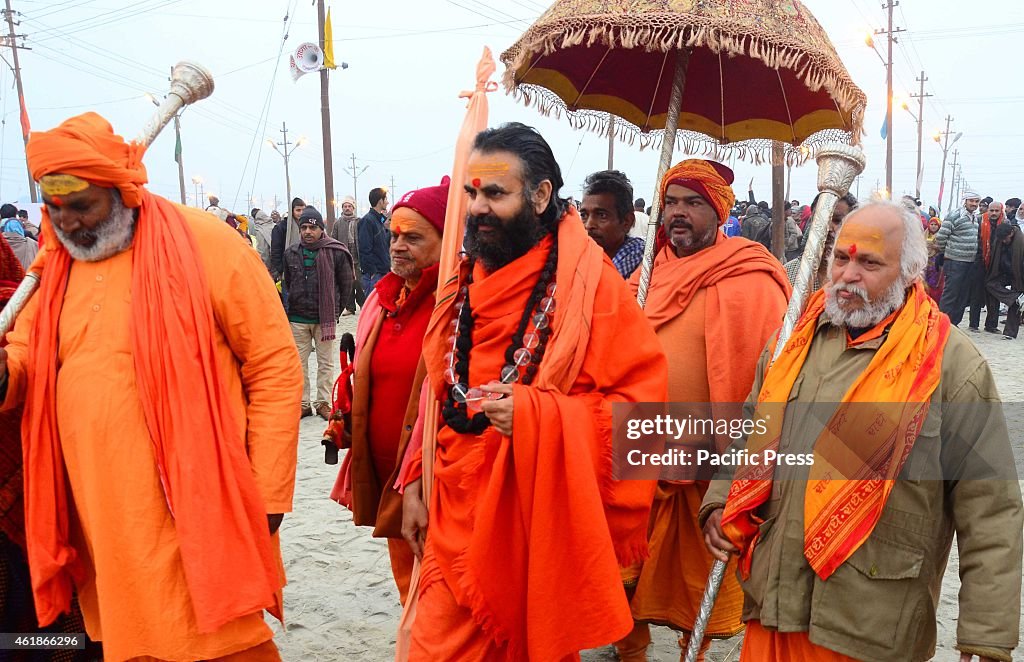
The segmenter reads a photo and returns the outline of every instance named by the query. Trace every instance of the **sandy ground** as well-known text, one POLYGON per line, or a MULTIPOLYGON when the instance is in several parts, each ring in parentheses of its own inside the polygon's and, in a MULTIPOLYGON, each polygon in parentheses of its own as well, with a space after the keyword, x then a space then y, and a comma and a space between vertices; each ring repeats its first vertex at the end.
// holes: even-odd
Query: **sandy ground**
MULTIPOLYGON (((284 661, 347 661, 383 662, 393 658, 395 632, 400 612, 397 592, 391 574, 385 541, 370 538, 369 529, 352 526, 350 513, 327 497, 337 475, 337 467, 324 464, 320 441, 324 426, 322 419, 312 417, 302 420, 294 512, 285 518, 282 530, 283 555, 289 583, 285 590, 287 626, 272 623, 284 661)), ((1024 403, 1024 383, 1021 372, 1024 361, 1024 340, 1004 341, 1000 335, 971 334, 972 339, 990 362, 1003 403, 1024 403)), ((954 661, 959 659, 954 648, 957 616, 958 560, 955 546, 944 579, 938 618, 938 653, 934 659, 954 661)), ((673 632, 666 628, 654 627, 649 659, 664 662, 680 659, 673 632)), ((739 659, 740 637, 714 643, 708 662, 733 662, 739 659)), ((1024 404, 1008 407, 1012 439, 1017 446, 1018 468, 1024 455, 1018 446, 1024 442, 1024 404)), ((593 662, 617 659, 611 647, 583 652, 583 660, 593 662)), ((354 331, 355 317, 342 317, 338 332, 354 331)))

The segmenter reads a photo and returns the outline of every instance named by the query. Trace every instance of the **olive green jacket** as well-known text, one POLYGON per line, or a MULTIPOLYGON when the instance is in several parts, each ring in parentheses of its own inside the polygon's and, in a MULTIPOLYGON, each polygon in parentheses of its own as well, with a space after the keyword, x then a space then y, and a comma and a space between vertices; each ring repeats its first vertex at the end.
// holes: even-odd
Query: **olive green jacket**
MULTIPOLYGON (((944 350, 940 384, 935 391, 922 430, 870 537, 826 580, 821 580, 809 566, 804 555, 804 492, 809 466, 777 467, 771 497, 756 513, 763 519, 748 581, 741 581, 745 593, 744 620, 759 620, 764 626, 784 632, 808 632, 813 643, 863 661, 912 662, 928 660, 934 655, 939 591, 955 531, 957 537, 961 581, 957 638, 959 650, 1009 661, 1018 642, 1024 514, 1005 420, 989 365, 963 333, 954 327, 944 350)), ((822 314, 806 361, 787 401, 779 453, 810 453, 830 414, 888 336, 847 348, 846 331, 831 325, 822 314)), ((723 472, 707 492, 700 514, 700 524, 726 500, 731 472, 723 472)), ((750 417, 769 357, 767 348, 760 359, 745 413, 750 417)))

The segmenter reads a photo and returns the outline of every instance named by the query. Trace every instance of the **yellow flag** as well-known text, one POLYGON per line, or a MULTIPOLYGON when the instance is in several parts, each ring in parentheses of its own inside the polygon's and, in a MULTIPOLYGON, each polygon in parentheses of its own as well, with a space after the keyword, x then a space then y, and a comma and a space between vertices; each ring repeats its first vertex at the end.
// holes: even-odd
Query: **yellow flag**
POLYGON ((333 37, 331 21, 330 8, 328 8, 324 26, 324 44, 323 51, 324 55, 323 68, 334 69, 336 68, 334 57, 333 37))

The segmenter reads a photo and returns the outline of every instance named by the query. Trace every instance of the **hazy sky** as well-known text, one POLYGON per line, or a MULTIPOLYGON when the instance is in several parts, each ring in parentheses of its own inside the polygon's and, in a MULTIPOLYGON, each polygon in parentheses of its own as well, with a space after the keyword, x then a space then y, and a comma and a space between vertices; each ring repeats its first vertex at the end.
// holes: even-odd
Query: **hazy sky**
MULTIPOLYGON (((324 199, 318 75, 310 74, 293 83, 288 70, 288 55, 303 41, 317 41, 315 1, 307 0, 143 0, 130 4, 108 0, 11 0, 31 50, 19 52, 32 127, 47 130, 72 115, 92 109, 105 115, 123 135, 135 136, 153 109, 143 93, 164 94, 168 68, 182 58, 198 61, 214 72, 215 95, 184 112, 182 130, 187 191, 194 204, 193 174, 204 179, 204 193, 218 193, 223 205, 242 212, 251 206, 272 207, 275 194, 284 209, 285 181, 282 158, 265 144, 266 137, 280 139, 281 122, 288 122, 289 138, 308 137, 291 159, 292 192, 310 201, 324 199), (282 50, 283 18, 292 15, 289 33, 282 50)), ((332 72, 330 93, 336 195, 352 194, 351 154, 357 159, 360 208, 370 187, 394 184, 397 193, 434 183, 450 168, 454 140, 465 111, 458 93, 472 85, 475 65, 485 44, 497 58, 545 9, 539 0, 390 0, 334 2, 332 6, 336 59, 351 66, 332 72)), ((1019 67, 1024 4, 1013 0, 901 0, 895 25, 906 28, 895 51, 896 95, 917 92, 916 78, 923 67, 929 77, 924 118, 924 202, 934 204, 938 194, 942 150, 930 137, 953 115, 953 130, 964 134, 957 146, 965 178, 979 193, 1001 199, 1024 195, 1021 161, 1024 78, 1019 67)), ((869 164, 860 181, 859 194, 865 198, 885 176, 885 143, 879 135, 885 112, 885 67, 863 41, 864 32, 884 25, 882 5, 868 0, 803 0, 829 34, 853 78, 870 99, 863 141, 869 164)), ((566 195, 578 195, 584 176, 607 165, 607 139, 571 128, 565 119, 544 118, 498 91, 490 95, 491 125, 515 119, 538 127, 550 142, 563 169, 566 195)), ((0 200, 27 199, 27 181, 12 73, 0 66, 2 130, 0 137, 0 200)), ((916 160, 916 122, 906 111, 894 110, 894 193, 914 192, 916 160)), ((173 130, 166 129, 145 157, 152 191, 178 199, 173 130)), ((656 172, 657 153, 619 144, 614 164, 632 178, 637 196, 650 200, 656 172)), ((736 163, 738 196, 752 176, 759 199, 770 198, 770 167, 736 163)), ((814 164, 794 169, 791 196, 808 202, 816 191, 814 164)), ((877 47, 884 56, 885 37, 877 37, 877 47)), ((947 169, 946 201, 952 173, 947 169)))

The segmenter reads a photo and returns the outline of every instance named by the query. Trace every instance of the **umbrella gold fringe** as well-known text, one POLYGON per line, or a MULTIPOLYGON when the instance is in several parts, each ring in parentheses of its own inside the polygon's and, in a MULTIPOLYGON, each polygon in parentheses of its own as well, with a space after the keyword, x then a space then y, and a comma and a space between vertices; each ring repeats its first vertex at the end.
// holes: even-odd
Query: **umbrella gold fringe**
POLYGON ((735 34, 708 21, 701 22, 700 17, 687 16, 690 23, 682 27, 669 25, 655 26, 617 25, 610 21, 629 21, 629 16, 609 15, 606 22, 596 22, 593 16, 561 20, 548 24, 537 23, 514 45, 502 54, 501 59, 506 65, 503 82, 507 92, 514 92, 525 86, 516 81, 516 73, 536 57, 583 44, 589 47, 598 44, 613 48, 641 48, 650 52, 664 52, 675 49, 703 47, 728 56, 747 56, 759 60, 772 69, 784 68, 793 71, 809 90, 816 91, 823 89, 832 97, 840 111, 850 118, 846 143, 859 144, 863 129, 866 96, 854 83, 838 58, 822 53, 811 53, 797 43, 781 43, 778 36, 754 34, 735 34))
MULTIPOLYGON (((723 144, 707 134, 679 129, 676 136, 676 149, 682 154, 697 156, 723 161, 733 158, 759 165, 772 162, 772 141, 767 139, 755 139, 723 144)), ((565 115, 573 129, 591 132, 601 136, 607 136, 609 132, 609 115, 605 112, 582 109, 573 111, 568 109, 562 99, 546 88, 530 84, 522 84, 510 91, 513 98, 546 117, 560 118, 565 115)), ((835 129, 818 131, 798 145, 785 144, 785 164, 789 166, 800 166, 814 159, 819 148, 829 143, 839 142, 851 145, 852 137, 851 132, 835 129)), ((616 141, 633 146, 639 146, 640 150, 659 149, 664 139, 664 130, 643 132, 641 128, 621 118, 616 116, 614 131, 616 141)))

